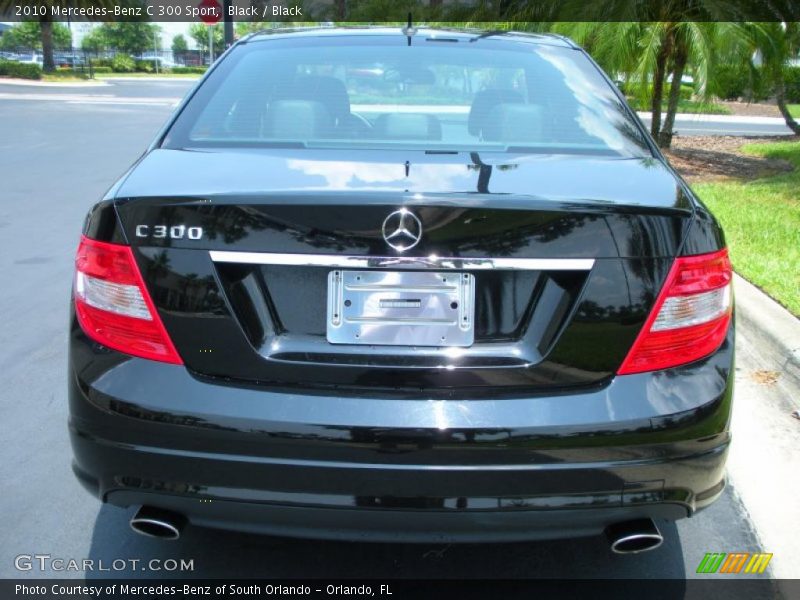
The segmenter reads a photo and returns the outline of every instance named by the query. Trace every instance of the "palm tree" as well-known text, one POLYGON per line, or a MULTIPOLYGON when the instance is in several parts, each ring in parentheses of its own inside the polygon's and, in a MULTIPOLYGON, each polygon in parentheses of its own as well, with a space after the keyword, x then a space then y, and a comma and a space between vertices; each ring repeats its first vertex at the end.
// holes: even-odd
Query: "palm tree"
POLYGON ((682 80, 688 64, 692 66, 695 94, 707 99, 708 82, 717 58, 717 50, 720 39, 734 34, 740 26, 735 23, 689 22, 661 24, 666 25, 665 34, 671 47, 671 57, 669 67, 671 81, 667 104, 667 110, 662 128, 657 138, 660 147, 669 149, 674 134, 673 129, 679 103, 682 80))
POLYGON ((675 119, 679 105, 682 80, 688 69, 692 70, 696 92, 705 97, 710 72, 716 60, 716 49, 720 39, 739 25, 734 23, 678 21, 658 21, 654 22, 601 22, 557 23, 551 29, 568 36, 584 47, 607 72, 624 76, 627 89, 634 91, 639 98, 649 101, 652 116, 651 133, 661 147, 668 148, 671 144, 675 119), (661 109, 666 99, 666 113, 661 109))
POLYGON ((798 56, 800 49, 800 23, 796 22, 780 23, 746 23, 746 40, 741 47, 752 67, 756 56, 760 59, 762 67, 761 72, 767 83, 773 89, 777 106, 787 125, 795 134, 800 135, 800 124, 793 118, 788 109, 785 88, 785 76, 787 64, 790 60, 798 56))

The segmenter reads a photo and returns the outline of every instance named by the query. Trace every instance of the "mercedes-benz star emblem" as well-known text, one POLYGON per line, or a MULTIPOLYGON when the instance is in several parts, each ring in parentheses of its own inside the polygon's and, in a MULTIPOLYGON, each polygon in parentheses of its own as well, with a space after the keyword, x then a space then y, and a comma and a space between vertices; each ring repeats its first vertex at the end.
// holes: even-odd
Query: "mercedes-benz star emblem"
POLYGON ((422 225, 418 217, 406 209, 401 209, 391 213, 384 221, 382 227, 383 237, 388 245, 399 252, 402 252, 411 248, 418 244, 422 236, 422 225))

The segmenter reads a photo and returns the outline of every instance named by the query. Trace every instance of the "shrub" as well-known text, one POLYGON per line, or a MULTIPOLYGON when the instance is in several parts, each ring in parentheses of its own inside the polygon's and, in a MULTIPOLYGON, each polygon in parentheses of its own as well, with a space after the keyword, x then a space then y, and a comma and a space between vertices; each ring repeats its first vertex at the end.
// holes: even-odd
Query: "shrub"
POLYGON ((177 74, 204 74, 208 68, 205 66, 193 66, 189 67, 183 66, 177 66, 170 69, 170 72, 177 74))
POLYGON ((41 79, 42 75, 42 70, 40 66, 36 64, 29 64, 10 61, 0 59, 0 76, 28 79, 41 79))
POLYGON ((138 72, 153 73, 155 70, 155 60, 135 60, 135 70, 138 72))
POLYGON ((95 74, 106 74, 111 73, 113 72, 111 67, 109 66, 94 66, 94 64, 93 63, 92 69, 95 74))
POLYGON ((117 54, 112 61, 111 67, 114 72, 121 73, 127 73, 134 72, 136 68, 136 63, 133 58, 125 54, 117 54))
POLYGON ((91 64, 95 67, 107 67, 110 69, 112 66, 112 59, 108 58, 91 58, 91 64))
POLYGON ((784 76, 786 100, 791 103, 800 103, 800 67, 793 67, 785 67, 784 72, 784 76))
POLYGON ((772 86, 763 75, 761 68, 752 69, 745 64, 740 65, 721 65, 716 68, 709 84, 709 90, 711 94, 725 100, 734 100, 740 98, 747 102, 762 101, 770 97, 773 92, 772 86))
POLYGON ((769 80, 769 78, 763 76, 762 69, 758 68, 751 76, 751 80, 750 85, 746 91, 744 98, 749 101, 759 102, 767 99, 772 96, 774 91, 772 83, 769 80))
POLYGON ((720 65, 714 71, 712 80, 709 84, 709 90, 712 95, 724 100, 732 100, 746 96, 751 86, 751 78, 749 70, 746 65, 720 65))

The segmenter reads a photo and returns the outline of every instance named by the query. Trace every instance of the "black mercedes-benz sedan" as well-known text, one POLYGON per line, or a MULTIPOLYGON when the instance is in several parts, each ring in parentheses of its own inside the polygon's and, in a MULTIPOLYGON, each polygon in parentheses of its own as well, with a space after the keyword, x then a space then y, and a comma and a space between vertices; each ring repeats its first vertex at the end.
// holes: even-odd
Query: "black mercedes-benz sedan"
POLYGON ((647 551, 662 542, 657 523, 691 516, 714 501, 724 488, 733 382, 732 272, 722 233, 714 218, 664 159, 616 87, 584 51, 563 37, 466 31, 332 28, 252 34, 228 50, 189 94, 146 152, 88 214, 77 252, 70 337, 69 420, 76 476, 102 502, 139 509, 130 524, 141 533, 175 539, 186 524, 291 536, 378 541, 493 541, 607 535, 615 552, 647 551))

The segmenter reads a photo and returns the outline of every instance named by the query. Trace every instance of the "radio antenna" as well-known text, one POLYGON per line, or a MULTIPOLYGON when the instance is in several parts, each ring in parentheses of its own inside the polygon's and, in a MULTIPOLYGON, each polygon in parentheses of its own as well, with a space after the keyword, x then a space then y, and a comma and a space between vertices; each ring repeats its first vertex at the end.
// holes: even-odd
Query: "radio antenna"
POLYGON ((411 45, 412 36, 416 34, 417 30, 413 24, 412 14, 410 11, 408 14, 408 19, 406 27, 403 28, 403 33, 407 36, 407 40, 408 46, 412 46, 411 45))

